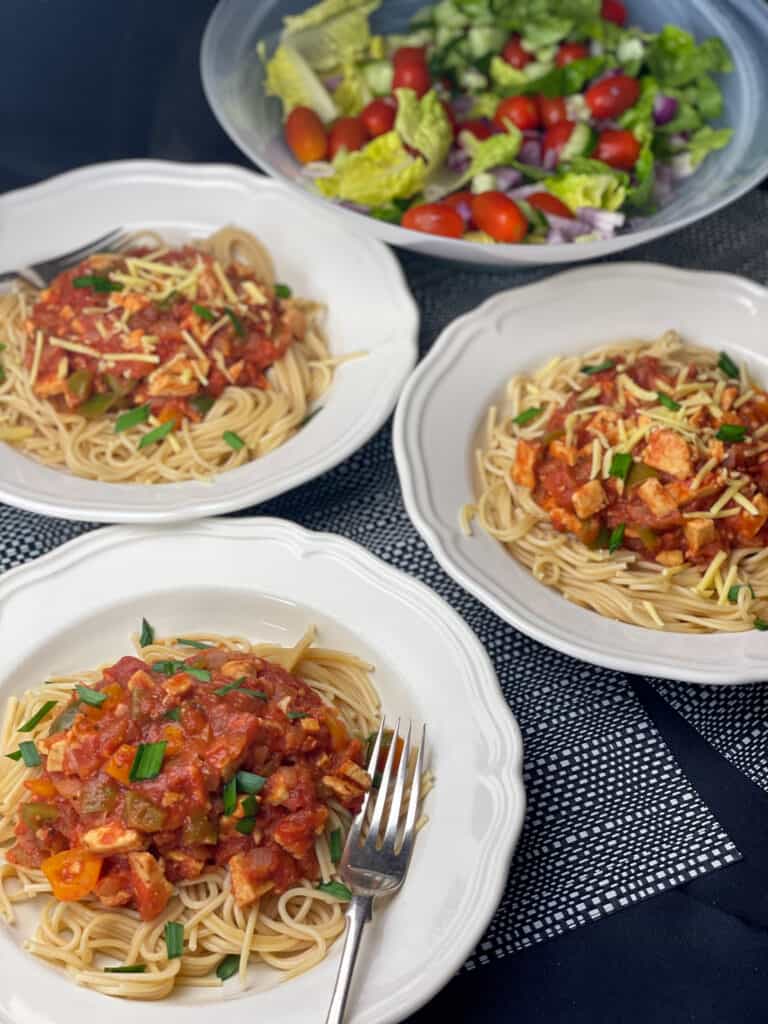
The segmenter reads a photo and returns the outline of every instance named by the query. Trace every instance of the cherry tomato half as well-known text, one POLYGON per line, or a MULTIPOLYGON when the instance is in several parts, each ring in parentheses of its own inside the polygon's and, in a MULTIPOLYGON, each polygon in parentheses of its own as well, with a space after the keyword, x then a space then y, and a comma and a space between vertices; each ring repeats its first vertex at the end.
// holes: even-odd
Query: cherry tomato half
POLYGON ((567 111, 564 98, 560 97, 549 98, 540 94, 537 99, 542 124, 548 127, 563 121, 567 121, 567 111))
POLYGON ((444 203, 430 203, 412 207, 406 211, 401 222, 403 227, 420 232, 454 238, 461 238, 465 230, 464 220, 458 212, 450 206, 444 203))
POLYGON ((505 122, 509 121, 521 130, 537 128, 540 122, 539 111, 535 100, 529 96, 518 95, 509 97, 500 102, 494 116, 494 123, 505 132, 507 127, 505 122))
POLYGON ((461 122, 457 126, 457 133, 459 134, 463 131, 468 131, 481 141, 488 139, 493 135, 493 129, 490 123, 482 119, 477 119, 461 122))
POLYGON ((360 118, 369 136, 373 138, 386 133, 393 128, 397 112, 395 101, 379 98, 368 104, 360 114, 360 118))
POLYGON ((522 45, 520 35, 514 34, 507 42, 502 52, 502 56, 505 61, 513 67, 521 69, 534 60, 534 55, 528 52, 522 45))
POLYGON ((499 242, 516 243, 523 241, 528 231, 528 221, 516 203, 503 193, 496 191, 489 191, 474 196, 472 203, 472 215, 477 227, 499 242))
POLYGON ((328 149, 329 156, 332 160, 341 149, 351 152, 361 149, 369 139, 368 133, 361 119, 354 117, 342 117, 332 125, 329 138, 328 149))
POLYGON ((603 0, 602 5, 601 14, 604 19, 615 23, 622 26, 626 23, 627 17, 627 11, 625 5, 619 0, 603 0))
POLYGON ((328 152, 328 137, 323 123, 314 111, 306 107, 296 107, 290 112, 285 125, 285 138, 290 148, 297 160, 304 164, 316 161, 324 160, 328 152))
POLYGON ((564 43, 559 47, 556 58, 556 66, 563 67, 572 62, 586 58, 590 55, 586 46, 581 43, 575 42, 564 43))
POLYGON ((584 94, 587 103, 594 117, 598 119, 613 119, 634 105, 638 100, 640 93, 640 86, 636 79, 623 74, 619 74, 602 80, 590 86, 584 94))
POLYGON ((631 170, 634 166, 640 153, 641 146, 638 140, 631 132, 623 130, 604 130, 599 136, 594 155, 597 159, 618 169, 631 170))
POLYGON ((431 86, 431 79, 423 48, 411 47, 403 47, 395 52, 393 59, 394 69, 393 84, 392 89, 407 88, 413 89, 420 98, 428 92, 431 86))
POLYGON ((570 209, 560 200, 549 192, 540 192, 528 196, 528 203, 532 206, 546 213, 570 219, 574 219, 574 215, 570 209))
POLYGON ((575 125, 573 122, 566 120, 557 123, 551 126, 546 130, 543 141, 543 145, 544 153, 553 152, 559 157, 561 151, 569 139, 574 129, 575 125))

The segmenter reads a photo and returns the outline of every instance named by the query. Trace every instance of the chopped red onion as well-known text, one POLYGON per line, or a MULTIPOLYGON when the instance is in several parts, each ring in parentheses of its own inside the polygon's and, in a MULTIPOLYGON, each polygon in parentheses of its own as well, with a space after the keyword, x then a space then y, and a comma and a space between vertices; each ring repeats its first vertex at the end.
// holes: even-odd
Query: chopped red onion
POLYGON ((470 201, 465 198, 454 203, 453 207, 460 215, 464 221, 465 227, 469 227, 472 223, 472 214, 470 201))
POLYGON ((600 231, 613 231, 623 226, 626 219, 625 214, 617 211, 611 211, 590 207, 581 207, 577 209, 577 216, 579 220, 593 228, 600 231))
POLYGON ((515 188, 511 190, 507 193, 510 198, 515 199, 525 199, 534 194, 545 192, 546 190, 541 183, 534 183, 515 188))
POLYGON ((446 161, 447 167, 452 171, 459 173, 464 173, 468 168, 471 162, 471 159, 468 153, 460 147, 455 147, 449 151, 446 161))
POLYGON ((340 86, 343 80, 343 75, 334 75, 324 80, 324 84, 327 90, 332 93, 340 86))
POLYGON ((348 200, 339 200, 337 204, 346 209, 356 212, 366 214, 370 211, 371 207, 367 205, 348 200))
POLYGON ((520 150, 519 159, 524 163, 534 166, 541 166, 542 156, 542 147, 541 142, 537 139, 527 139, 523 144, 520 150))
POLYGON ((313 161, 303 166, 301 173, 312 180, 331 177, 337 172, 334 167, 330 162, 324 161, 313 161))
POLYGON ((510 167, 501 166, 491 170, 496 180, 497 189, 505 192, 520 184, 523 179, 521 172, 514 168, 510 167))
POLYGON ((542 162, 542 167, 546 170, 554 170, 556 167, 559 159, 559 155, 555 149, 545 149, 543 155, 542 162))
POLYGON ((663 125, 667 124, 674 119, 678 111, 679 104, 676 98, 662 94, 658 94, 654 99, 653 108, 653 112, 654 120, 657 125, 663 125))
POLYGON ((474 106, 475 101, 474 97, 467 95, 460 95, 452 98, 451 105, 453 110, 457 117, 462 118, 466 117, 474 106))

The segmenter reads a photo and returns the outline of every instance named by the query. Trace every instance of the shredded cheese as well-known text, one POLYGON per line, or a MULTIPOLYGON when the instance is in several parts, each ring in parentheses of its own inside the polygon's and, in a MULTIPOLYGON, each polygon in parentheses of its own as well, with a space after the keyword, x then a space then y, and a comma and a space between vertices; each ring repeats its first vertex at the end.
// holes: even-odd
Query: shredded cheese
POLYGON ((105 353, 97 353, 98 357, 108 362, 132 361, 159 364, 160 360, 160 356, 153 354, 136 352, 122 353, 107 352, 105 353))
MULTIPOLYGON (((52 335, 49 339, 51 345, 55 347, 75 352, 75 353, 82 354, 95 358, 101 358, 104 354, 89 346, 69 341, 53 336, 52 335)), ((38 332, 41 336, 43 332, 38 332)))
POLYGON ((44 339, 42 330, 36 331, 35 346, 32 365, 30 373, 30 381, 31 385, 34 385, 38 374, 44 339))
POLYGON ((626 374, 619 374, 619 381, 628 392, 641 400, 649 402, 657 402, 657 394, 647 390, 638 385, 633 379, 626 374))
POLYGON ((717 605, 722 606, 726 604, 729 592, 736 582, 738 569, 736 565, 732 564, 730 567, 723 583, 717 605))
POLYGON ((737 480, 730 484, 709 509, 710 513, 717 513, 724 509, 727 504, 734 496, 745 484, 746 480, 737 480))
POLYGON ((590 474, 590 479, 592 480, 596 478, 601 469, 602 457, 602 452, 599 440, 595 438, 592 443, 592 462, 590 474))
POLYGON ((760 516, 760 511, 747 497, 739 493, 734 495, 734 500, 752 516, 760 516))
POLYGON ((213 270, 223 289, 225 294, 230 302, 234 304, 238 302, 237 296, 232 287, 229 281, 226 277, 218 261, 214 260, 213 265, 213 270))
POLYGON ((701 580, 697 586, 693 588, 696 593, 703 594, 708 590, 712 589, 716 573, 728 556, 725 551, 719 551, 712 559, 701 580))
POLYGON ((696 475, 691 482, 691 491, 697 491, 701 485, 703 480, 717 465, 717 459, 713 457, 705 462, 700 468, 696 475))
POLYGON ((183 329, 181 333, 184 339, 194 354, 205 364, 208 362, 207 358, 205 354, 188 330, 183 329))

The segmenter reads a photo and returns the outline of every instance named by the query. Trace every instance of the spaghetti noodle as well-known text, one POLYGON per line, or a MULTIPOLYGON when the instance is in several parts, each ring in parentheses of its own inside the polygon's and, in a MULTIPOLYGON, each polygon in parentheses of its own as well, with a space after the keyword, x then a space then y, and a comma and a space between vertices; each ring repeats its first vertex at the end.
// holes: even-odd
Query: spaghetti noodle
MULTIPOLYGON (((99 670, 52 678, 44 687, 9 701, 0 737, 5 751, 18 746, 24 757, 0 765, 0 844, 11 859, 0 865, 0 914, 13 924, 16 905, 72 884, 72 875, 62 877, 44 860, 43 869, 29 865, 40 843, 47 849, 63 843, 60 830, 74 829, 80 855, 94 847, 102 851, 101 876, 89 896, 47 900, 36 933, 25 944, 36 956, 66 969, 77 983, 107 994, 138 999, 163 999, 177 986, 214 986, 234 972, 244 981, 248 963, 260 962, 291 978, 318 963, 345 927, 344 902, 350 896, 336 876, 336 865, 350 821, 369 779, 359 765, 365 753, 360 740, 377 729, 380 702, 370 679, 371 666, 344 652, 315 647, 313 629, 293 648, 287 648, 209 633, 159 640, 143 635, 136 645, 138 656, 99 670), (140 717, 147 737, 160 727, 169 744, 182 731, 180 747, 166 746, 162 771, 155 777, 147 770, 146 749, 157 743, 140 744, 129 775, 120 775, 120 746, 95 776, 88 776, 86 739, 97 728, 101 743, 122 716, 126 694, 141 694, 140 717), (173 814, 174 801, 187 792, 179 776, 208 725, 216 723, 204 756, 206 772, 230 777, 230 798, 211 797, 218 846, 200 847, 212 822, 187 808, 181 833, 169 831, 172 822, 153 821, 152 815, 173 814), (72 825, 60 820, 74 808, 103 807, 105 781, 116 804, 110 805, 108 840, 85 813, 72 825), (162 878, 147 891, 124 865, 131 858, 173 870, 173 886, 162 878), (142 826, 155 832, 139 833, 145 853, 125 853, 126 823, 138 827, 130 800, 139 801, 142 826), (252 744, 227 768, 221 754, 237 738, 232 729, 245 730, 252 744), (283 732, 274 748, 293 743, 296 753, 287 758, 269 750, 263 732, 283 732), (302 771, 307 779, 311 762, 318 764, 318 789, 300 793, 302 771), (261 777, 260 796, 235 796, 242 775, 251 794, 261 777), (31 748, 46 758, 39 769, 26 765, 31 748), (60 819, 54 819, 41 800, 52 802, 60 819), (193 843, 185 831, 190 825, 197 830, 193 843), (259 709, 259 723, 247 709, 254 705, 259 709), (245 763, 251 770, 230 774, 245 763), (51 753, 64 743, 64 755, 51 753)), ((420 782, 423 796, 432 784, 427 774, 420 782)))
POLYGON ((653 629, 698 633, 768 628, 768 397, 729 356, 685 344, 674 331, 656 341, 604 347, 579 357, 555 358, 533 374, 513 376, 506 385, 506 405, 489 409, 484 447, 476 451, 478 502, 461 510, 462 528, 469 534, 473 517, 539 580, 573 602, 613 619, 653 629))
POLYGON ((246 231, 226 227, 203 242, 173 250, 152 234, 137 236, 144 245, 116 254, 98 254, 57 278, 48 289, 36 293, 22 283, 0 301, 0 438, 40 462, 86 478, 110 482, 157 483, 208 478, 270 452, 290 439, 306 420, 312 406, 330 387, 336 366, 345 359, 332 357, 322 327, 323 306, 291 295, 289 287, 275 283, 273 262, 263 245, 246 231))

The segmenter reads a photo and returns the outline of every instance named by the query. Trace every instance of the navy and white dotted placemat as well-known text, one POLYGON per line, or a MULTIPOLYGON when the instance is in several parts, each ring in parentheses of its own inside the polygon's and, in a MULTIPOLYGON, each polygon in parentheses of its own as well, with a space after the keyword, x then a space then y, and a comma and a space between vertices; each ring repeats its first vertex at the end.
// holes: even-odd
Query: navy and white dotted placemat
MULTIPOLYGON (((623 676, 574 661, 520 635, 459 588, 440 569, 407 518, 400 496, 387 426, 346 464, 256 510, 260 513, 288 518, 310 528, 334 531, 360 543, 380 557, 428 583, 462 615, 490 651, 506 698, 522 727, 529 814, 503 901, 484 939, 466 965, 469 969, 576 927, 738 859, 741 855, 685 778, 623 676)), ((756 226, 768 222, 768 194, 753 193, 730 209, 672 238, 635 251, 627 257, 738 272, 762 281, 768 280, 768 255, 756 226)), ((546 270, 500 273, 442 264, 406 254, 402 261, 422 313, 422 352, 449 321, 498 291, 545 276, 546 270)), ((725 753, 748 770, 748 725, 743 735, 729 727, 728 702, 740 700, 737 713, 743 721, 760 720, 766 699, 751 687, 715 702, 706 689, 665 683, 666 695, 686 716, 717 719, 717 728, 699 726, 725 753)), ((35 557, 92 527, 56 521, 0 505, 0 572, 35 557)))

